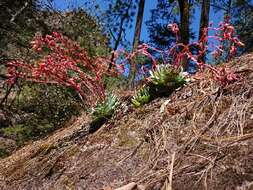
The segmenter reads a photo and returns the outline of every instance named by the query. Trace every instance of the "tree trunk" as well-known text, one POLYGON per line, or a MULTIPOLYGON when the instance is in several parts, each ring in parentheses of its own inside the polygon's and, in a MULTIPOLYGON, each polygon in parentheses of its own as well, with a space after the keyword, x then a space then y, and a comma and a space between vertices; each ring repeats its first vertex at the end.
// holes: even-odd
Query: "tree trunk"
MULTIPOLYGON (((210 0, 204 0, 202 1, 201 16, 200 21, 199 36, 199 40, 200 40, 203 34, 204 27, 205 28, 207 28, 209 23, 209 19, 210 7, 210 0)), ((204 54, 200 56, 200 60, 198 61, 205 61, 205 54, 204 54)), ((202 44, 202 46, 206 46, 206 44, 202 44)))
POLYGON ((227 5, 227 11, 225 12, 225 16, 227 16, 231 17, 232 1, 233 0, 228 0, 227 5))
POLYGON ((178 0, 179 4, 180 14, 180 26, 181 32, 180 30, 181 34, 181 42, 184 44, 188 44, 189 42, 189 34, 190 36, 189 27, 189 5, 188 0, 178 0))
MULTIPOLYGON (((190 32, 190 30, 189 25, 190 25, 189 21, 190 11, 189 4, 188 0, 178 0, 180 12, 180 39, 181 43, 185 44, 185 45, 189 44, 190 32)), ((182 61, 182 65, 184 70, 187 70, 188 68, 188 61, 186 56, 185 56, 182 61)))
MULTIPOLYGON (((143 19, 145 3, 145 0, 140 0, 139 3, 138 7, 138 11, 136 20, 136 24, 135 29, 133 43, 133 47, 132 51, 135 51, 137 48, 139 44, 141 32, 141 30, 143 19)), ((130 60, 129 80, 129 82, 133 87, 134 85, 135 77, 137 68, 134 60, 130 60)))
POLYGON ((199 36, 199 40, 201 39, 202 33, 204 28, 208 27, 209 21, 210 5, 210 0, 203 0, 202 4, 201 13, 200 23, 199 36))

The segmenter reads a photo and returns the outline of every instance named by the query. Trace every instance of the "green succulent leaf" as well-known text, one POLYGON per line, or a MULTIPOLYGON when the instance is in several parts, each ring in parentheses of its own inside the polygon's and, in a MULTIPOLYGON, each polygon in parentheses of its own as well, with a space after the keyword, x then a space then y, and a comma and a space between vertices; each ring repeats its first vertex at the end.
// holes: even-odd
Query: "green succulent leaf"
POLYGON ((169 65, 158 65, 157 69, 153 71, 150 72, 150 80, 154 85, 161 86, 171 87, 171 88, 183 86, 181 85, 185 84, 185 77, 180 73, 174 69, 169 65))
POLYGON ((136 107, 139 107, 145 104, 150 102, 151 98, 150 94, 149 93, 149 89, 148 87, 144 87, 142 88, 138 91, 137 92, 135 96, 131 99, 132 104, 136 107))
POLYGON ((105 100, 97 105, 93 110, 92 115, 93 119, 101 118, 105 118, 109 119, 113 114, 120 103, 118 99, 115 95, 110 94, 105 100))

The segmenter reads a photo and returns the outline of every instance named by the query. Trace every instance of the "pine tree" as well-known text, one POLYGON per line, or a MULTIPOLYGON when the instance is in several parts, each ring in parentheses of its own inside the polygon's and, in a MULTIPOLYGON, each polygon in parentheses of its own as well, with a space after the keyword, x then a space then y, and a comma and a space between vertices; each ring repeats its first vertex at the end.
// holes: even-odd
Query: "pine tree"
MULTIPOLYGON (((124 47, 126 47, 128 43, 126 39, 126 30, 130 28, 132 28, 133 17, 135 14, 136 5, 134 1, 135 0, 113 0, 113 1, 109 3, 108 8, 104 14, 103 17, 104 17, 103 22, 105 23, 105 27, 111 38, 111 43, 112 49, 113 51, 117 50, 120 45, 124 47)), ((114 54, 112 54, 111 61, 112 63, 114 59, 114 54)), ((109 66, 109 70, 111 69, 112 65, 111 63, 109 66)))
POLYGON ((156 8, 152 9, 151 12, 151 16, 149 20, 146 23, 149 35, 150 43, 154 46, 161 49, 166 49, 170 47, 173 42, 175 42, 175 38, 172 32, 167 28, 169 22, 170 23, 179 23, 176 16, 175 11, 176 13, 177 4, 176 2, 172 2, 172 3, 167 0, 158 0, 157 3, 156 8))
MULTIPOLYGON (((141 30, 143 19, 145 3, 145 0, 139 0, 138 11, 136 21, 135 31, 134 33, 133 46, 132 51, 135 51, 137 48, 139 44, 141 32, 141 30)), ((130 67, 129 76, 130 80, 129 81, 132 86, 134 85, 134 83, 136 72, 137 66, 135 61, 133 60, 131 60, 130 63, 130 67)))
MULTIPOLYGON (((208 27, 209 23, 210 6, 210 0, 202 0, 201 11, 200 23, 199 34, 199 40, 201 40, 201 38, 203 35, 203 30, 208 27)), ((204 61, 205 57, 205 55, 204 55, 200 57, 201 61, 204 61)), ((202 46, 204 46, 207 44, 202 44, 202 46)))

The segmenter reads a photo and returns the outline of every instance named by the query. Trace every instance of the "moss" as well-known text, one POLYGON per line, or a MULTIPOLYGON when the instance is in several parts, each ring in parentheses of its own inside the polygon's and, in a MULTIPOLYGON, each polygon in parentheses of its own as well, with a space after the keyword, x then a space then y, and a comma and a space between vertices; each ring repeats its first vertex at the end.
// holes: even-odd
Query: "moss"
POLYGON ((149 146, 148 146, 146 142, 146 144, 144 143, 139 150, 139 152, 138 153, 143 160, 148 160, 149 156, 149 146))
POLYGON ((40 146, 38 150, 32 157, 35 157, 41 154, 45 155, 49 154, 52 150, 57 148, 57 146, 53 144, 44 144, 40 146))
POLYGON ((130 147, 130 148, 136 146, 138 143, 138 139, 136 138, 139 138, 129 134, 131 133, 129 132, 133 131, 125 128, 121 128, 118 134, 118 140, 119 140, 118 144, 119 146, 130 147))
POLYGON ((4 158, 10 155, 10 154, 6 149, 2 148, 0 148, 0 158, 4 158))
POLYGON ((17 124, 11 127, 9 127, 1 129, 1 132, 6 136, 16 141, 18 146, 22 146, 25 142, 30 140, 34 140, 38 137, 45 136, 43 135, 47 134, 55 129, 55 126, 47 121, 46 120, 40 121, 33 120, 31 121, 27 121, 26 123, 22 124, 17 124))
POLYGON ((137 111, 137 112, 138 115, 142 115, 147 113, 147 109, 146 109, 143 107, 139 107, 137 111))
POLYGON ((79 150, 78 146, 72 146, 72 147, 68 149, 65 153, 65 156, 68 158, 75 155, 75 154, 79 152, 80 148, 79 150))

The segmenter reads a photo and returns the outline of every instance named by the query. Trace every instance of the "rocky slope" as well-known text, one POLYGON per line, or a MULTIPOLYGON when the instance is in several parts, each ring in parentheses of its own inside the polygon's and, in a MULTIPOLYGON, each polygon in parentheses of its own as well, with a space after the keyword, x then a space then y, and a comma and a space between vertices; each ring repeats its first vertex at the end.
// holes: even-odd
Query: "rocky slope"
POLYGON ((90 121, 89 117, 84 114, 68 127, 56 132, 51 136, 26 146, 16 152, 12 155, 0 161, 0 189, 6 190, 17 189, 27 190, 36 189, 83 189, 87 190, 104 189, 114 189, 133 182, 139 185, 139 189, 189 189, 238 189, 242 190, 253 189, 253 60, 253 55, 248 54, 229 63, 237 73, 241 75, 241 80, 220 89, 209 77, 204 78, 200 75, 192 77, 192 83, 172 94, 169 98, 158 99, 139 109, 134 109, 126 103, 116 114, 112 120, 104 125, 95 133, 87 134, 87 128, 90 121))

